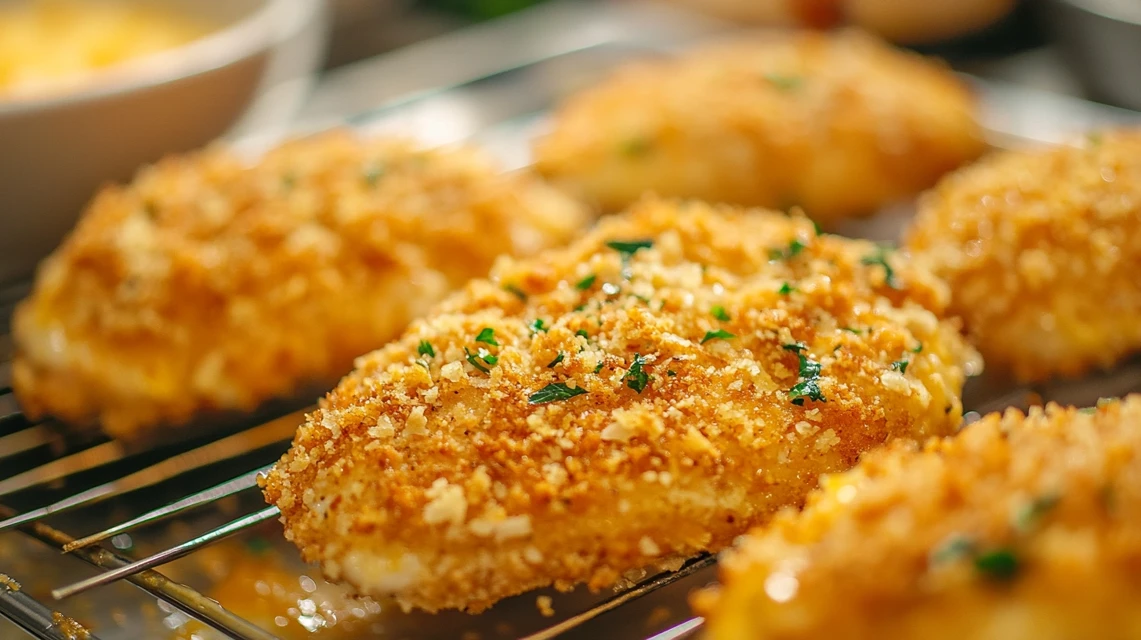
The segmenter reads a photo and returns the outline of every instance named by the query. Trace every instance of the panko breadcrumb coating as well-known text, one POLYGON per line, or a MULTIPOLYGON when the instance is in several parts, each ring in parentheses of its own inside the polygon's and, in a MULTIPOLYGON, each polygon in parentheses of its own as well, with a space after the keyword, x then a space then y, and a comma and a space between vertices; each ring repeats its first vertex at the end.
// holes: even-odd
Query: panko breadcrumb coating
POLYGON ((479 611, 501 598, 549 584, 565 589, 583 580, 598 589, 642 568, 720 548, 780 506, 799 503, 821 473, 846 469, 865 451, 897 436, 921 437, 951 432, 960 422, 960 388, 975 356, 953 322, 939 319, 947 294, 943 283, 869 243, 815 233, 811 221, 782 214, 651 200, 605 222, 567 249, 547 251, 529 260, 499 262, 490 279, 474 281, 385 348, 357 360, 357 367, 309 417, 264 483, 267 500, 281 508, 287 536, 332 579, 347 581, 367 595, 394 595, 406 607, 479 611))
POLYGON ((586 224, 587 212, 532 176, 505 174, 483 154, 464 148, 425 150, 406 140, 367 140, 336 132, 284 144, 251 166, 221 147, 165 160, 141 171, 131 185, 107 187, 96 197, 66 242, 41 266, 32 294, 15 313, 13 385, 24 411, 35 419, 49 414, 78 425, 98 423, 109 435, 128 438, 153 433, 155 425, 184 423, 203 410, 249 411, 264 401, 291 394, 310 384, 331 385, 351 368, 353 358, 386 343, 451 290, 486 272, 500 253, 527 254, 568 240, 586 224))
POLYGON ((998 153, 951 175, 922 198, 918 215, 906 241, 912 255, 950 283, 953 312, 962 317, 988 364, 998 370, 1009 369, 1021 380, 1034 381, 1058 375, 1071 376, 1111 364, 1141 348, 1141 189, 1141 130, 1092 134, 1083 146, 998 153))
POLYGON ((978 156, 984 148, 975 116, 975 102, 968 88, 947 69, 914 55, 901 52, 855 31, 829 35, 811 32, 765 35, 703 48, 672 59, 634 63, 597 86, 570 98, 555 114, 552 131, 535 143, 536 166, 543 174, 606 209, 620 209, 646 192, 739 204, 785 208, 798 204, 823 225, 848 216, 873 213, 890 202, 904 199, 934 184, 941 175, 978 156))
POLYGON ((1141 615, 1135 605, 1141 597, 1141 395, 1087 410, 1054 406, 1032 409, 1028 417, 1014 410, 989 415, 954 437, 933 440, 922 447, 900 441, 869 455, 851 472, 824 478, 803 512, 787 511, 745 538, 721 560, 721 588, 695 597, 695 605, 707 619, 709 640, 784 639, 1060 640, 1078 638, 1130 639, 1141 637, 1141 615))

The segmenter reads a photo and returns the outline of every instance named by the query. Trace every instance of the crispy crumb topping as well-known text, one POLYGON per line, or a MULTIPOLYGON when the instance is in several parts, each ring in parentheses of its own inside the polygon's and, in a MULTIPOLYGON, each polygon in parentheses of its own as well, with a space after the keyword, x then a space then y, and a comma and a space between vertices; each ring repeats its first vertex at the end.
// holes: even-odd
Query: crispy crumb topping
POLYGON ((893 48, 869 36, 852 31, 824 34, 807 31, 785 34, 769 32, 701 48, 670 58, 636 62, 618 70, 612 77, 571 97, 554 114, 551 132, 535 143, 536 166, 543 174, 609 209, 621 209, 648 191, 663 195, 768 207, 802 206, 812 218, 827 224, 848 216, 868 214, 929 187, 944 173, 982 154, 984 147, 975 118, 975 101, 968 88, 942 65, 893 48))
POLYGON ((710 639, 769 638, 1012 638, 1131 637, 1141 626, 1134 604, 1141 589, 1141 395, 1104 403, 1095 410, 1050 406, 1033 409, 1028 416, 1016 411, 986 416, 954 437, 932 440, 922 447, 901 441, 870 454, 851 472, 825 477, 802 512, 784 511, 769 524, 749 534, 721 561, 721 588, 697 597, 698 610, 710 619, 710 639))
POLYGON ((1038 380, 1057 375, 1079 375, 1095 367, 1104 367, 1141 348, 1141 285, 1141 131, 1122 130, 1089 135, 1079 146, 997 153, 948 177, 924 198, 907 242, 911 252, 949 282, 953 293, 952 310, 963 318, 989 365, 1010 370, 1023 380, 1038 380))
POLYGON ((584 211, 528 175, 505 174, 485 156, 468 148, 426 150, 406 140, 364 139, 340 131, 286 143, 250 166, 223 147, 169 158, 142 170, 130 185, 105 187, 88 207, 74 232, 40 269, 33 293, 16 314, 14 385, 25 411, 34 418, 49 413, 76 423, 97 422, 115 436, 134 436, 161 423, 182 423, 203 409, 248 410, 269 398, 295 393, 302 384, 330 384, 350 368, 353 357, 385 343, 446 293, 472 277, 483 275, 501 253, 527 254, 567 240, 586 222, 584 211))
POLYGON ((408 607, 480 609, 505 596, 550 583, 565 588, 583 580, 598 588, 653 562, 719 548, 782 505, 799 503, 819 472, 846 469, 864 451, 892 437, 949 433, 959 422, 964 368, 978 366, 953 322, 939 319, 948 295, 942 282, 889 254, 897 282, 887 285, 883 269, 861 261, 880 249, 870 243, 817 234, 810 220, 766 211, 746 211, 694 203, 648 200, 622 215, 609 218, 567 249, 548 251, 531 260, 501 260, 488 280, 475 280, 388 346, 364 357, 307 421, 264 485, 268 501, 281 507, 288 536, 332 578, 347 580, 366 593, 394 593, 408 607), (905 353, 911 358, 902 389, 885 389, 879 379, 905 353), (811 377, 820 395, 798 396, 790 391, 805 379, 799 355, 811 360, 811 377), (795 240, 804 246, 794 257, 771 255, 795 240), (782 282, 795 283, 796 293, 780 294, 782 282), (703 341, 711 330, 733 335, 703 341), (709 312, 716 304, 728 320, 709 312))

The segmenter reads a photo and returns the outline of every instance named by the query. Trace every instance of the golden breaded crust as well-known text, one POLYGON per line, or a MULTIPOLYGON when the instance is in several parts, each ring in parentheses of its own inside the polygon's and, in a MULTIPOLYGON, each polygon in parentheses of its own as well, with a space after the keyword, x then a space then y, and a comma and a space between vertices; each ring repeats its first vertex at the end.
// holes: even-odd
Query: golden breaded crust
POLYGON ((542 173, 608 209, 620 209, 649 190, 661 195, 699 198, 710 201, 783 208, 800 204, 812 218, 826 224, 848 216, 872 213, 888 203, 908 197, 932 185, 942 174, 979 155, 983 150, 972 97, 967 87, 946 69, 914 55, 902 53, 855 31, 829 35, 806 32, 786 35, 769 34, 703 48, 672 59, 637 63, 625 68, 601 84, 570 98, 554 115, 553 130, 535 144, 536 165, 542 173))
POLYGON ((269 399, 294 393, 304 384, 330 384, 350 369, 353 358, 387 342, 447 293, 470 278, 486 274, 497 255, 505 253, 527 254, 566 241, 586 224, 586 212, 531 176, 505 174, 485 156, 470 149, 423 150, 407 140, 364 140, 337 132, 286 143, 250 167, 221 147, 166 160, 142 170, 131 185, 106 187, 88 207, 75 231, 41 267, 32 294, 15 313, 13 385, 25 412, 34 419, 49 414, 77 424, 97 422, 110 435, 129 438, 148 432, 158 423, 182 423, 203 410, 249 410, 269 399))
POLYGON ((951 284, 953 312, 963 317, 989 367, 1009 369, 1022 380, 1038 380, 1057 375, 1079 375, 1095 367, 1108 366, 1141 347, 1141 205, 1141 131, 1117 131, 1094 136, 1083 146, 999 153, 947 177, 921 200, 920 211, 906 239, 910 252, 951 284))
POLYGON ((648 201, 608 220, 568 248, 497 265, 490 281, 474 281, 385 348, 357 360, 357 368, 313 412, 265 483, 266 498, 282 510, 287 536, 332 579, 347 581, 368 595, 394 594, 406 607, 483 609, 501 598, 541 586, 610 585, 632 570, 722 547, 780 506, 799 503, 819 473, 848 468, 861 453, 894 437, 950 433, 958 424, 964 368, 977 364, 953 322, 938 320, 947 296, 943 283, 865 242, 816 234, 809 220, 761 210, 716 209, 704 204, 648 201), (646 240, 649 249, 617 243, 646 240))
POLYGON ((1054 406, 1032 409, 1028 417, 1016 411, 989 415, 954 437, 933 440, 921 448, 900 442, 870 454, 851 472, 824 478, 802 513, 787 511, 747 537, 721 560, 721 588, 695 597, 695 605, 707 619, 709 640, 778 639, 1004 639, 1141 638, 1141 615, 1135 606, 1141 595, 1141 395, 1110 402, 1093 411, 1054 406))

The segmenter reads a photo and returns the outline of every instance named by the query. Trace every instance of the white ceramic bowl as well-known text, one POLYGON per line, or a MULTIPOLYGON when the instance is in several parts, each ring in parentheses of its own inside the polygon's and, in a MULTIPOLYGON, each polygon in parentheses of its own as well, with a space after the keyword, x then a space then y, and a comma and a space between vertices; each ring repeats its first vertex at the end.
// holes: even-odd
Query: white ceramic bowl
POLYGON ((73 91, 36 99, 0 100, 0 284, 31 276, 38 261, 53 249, 73 225, 81 209, 102 184, 129 179, 138 167, 168 154, 202 146, 227 131, 249 107, 262 90, 282 54, 295 66, 314 68, 323 50, 316 42, 323 19, 323 0, 132 0, 162 5, 220 26, 215 31, 187 45, 125 63, 73 91), (296 60, 298 52, 308 60, 296 60))

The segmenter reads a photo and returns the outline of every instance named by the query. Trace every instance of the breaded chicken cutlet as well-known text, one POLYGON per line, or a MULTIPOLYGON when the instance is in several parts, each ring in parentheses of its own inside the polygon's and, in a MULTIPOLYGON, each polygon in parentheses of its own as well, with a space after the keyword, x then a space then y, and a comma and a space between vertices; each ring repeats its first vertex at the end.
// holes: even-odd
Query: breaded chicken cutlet
POLYGON ((620 209, 650 190, 660 195, 699 198, 707 201, 782 208, 801 205, 810 217, 825 225, 846 217, 873 213, 890 202, 907 198, 934 184, 941 175, 978 156, 984 150, 970 90, 947 69, 911 54, 903 53, 860 33, 849 31, 831 35, 809 32, 762 36, 710 46, 669 59, 634 63, 598 85, 572 97, 555 112, 551 131, 535 143, 536 166, 544 175, 605 209, 620 209))
POLYGON ((1141 188, 1141 130, 1094 133, 1081 146, 1001 152, 949 176, 921 199, 919 212, 905 242, 912 255, 950 283, 953 313, 962 317, 989 366, 1009 370, 1022 380, 1033 381, 1055 376, 1077 376, 1093 368, 1110 366, 1129 353, 1141 351, 1141 188))
POLYGON ((166 159, 141 171, 131 185, 106 187, 90 204, 72 235, 40 268, 32 293, 15 312, 13 386, 25 413, 35 419, 48 414, 77 425, 97 424, 111 436, 129 438, 150 435, 158 425, 183 424, 202 411, 245 411, 309 385, 331 386, 351 368, 353 358, 386 343, 437 301, 470 278, 484 275, 499 254, 525 254, 570 240, 587 223, 586 211, 529 174, 506 174, 481 153, 465 148, 425 150, 406 140, 367 140, 337 132, 285 143, 250 166, 222 147, 166 159))
POLYGON ((1141 637, 1141 615, 1135 605, 1141 597, 1141 395, 1089 409, 1062 408, 1056 405, 1032 409, 1028 417, 1016 411, 989 415, 954 437, 934 440, 921 447, 901 441, 870 454, 851 472, 824 478, 803 512, 787 511, 747 537, 721 559, 721 587, 695 597, 696 608, 707 617, 709 640, 907 639, 1060 640, 1077 638, 1130 639, 1141 637))
POLYGON ((406 607, 478 611, 505 597, 545 585, 604 587, 641 568, 720 548, 783 505, 798 504, 820 474, 854 465, 860 453, 898 436, 921 437, 952 432, 959 424, 964 371, 978 364, 953 321, 939 319, 947 296, 943 283, 868 242, 816 234, 810 220, 772 212, 650 200, 605 221, 567 249, 547 251, 532 259, 500 262, 489 280, 475 280, 385 348, 357 360, 357 369, 322 401, 264 483, 267 500, 281 508, 286 535, 333 580, 346 581, 367 595, 394 595, 406 607))

